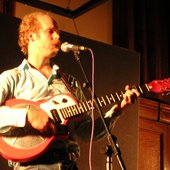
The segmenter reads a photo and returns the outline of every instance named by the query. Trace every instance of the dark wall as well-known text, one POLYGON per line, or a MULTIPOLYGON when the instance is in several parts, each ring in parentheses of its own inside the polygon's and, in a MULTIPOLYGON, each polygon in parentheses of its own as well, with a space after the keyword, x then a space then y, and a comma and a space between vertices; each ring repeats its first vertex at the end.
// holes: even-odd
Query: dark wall
MULTIPOLYGON (((169 1, 153 0, 137 0, 139 1, 131 0, 113 0, 112 7, 112 17, 113 21, 112 40, 113 44, 129 49, 133 49, 141 54, 141 58, 140 65, 141 63, 140 81, 142 84, 152 82, 150 81, 168 78, 170 75, 170 50, 169 46, 170 32, 169 16, 170 14, 169 1)), ((163 95, 159 93, 155 93, 151 95, 149 93, 143 97, 158 101, 159 100, 168 104, 170 104, 170 95, 163 95)))
POLYGON ((0 30, 0 61, 1 59, 0 66, 0 72, 8 68, 10 68, 18 64, 21 60, 21 55, 18 55, 16 54, 20 54, 20 50, 17 44, 17 37, 18 33, 17 32, 19 21, 19 19, 8 17, 10 16, 4 16, 4 15, 0 13, 0 21, 1 25, 0 30))
MULTIPOLYGON (((62 41, 69 41, 67 42, 83 45, 91 48, 93 52, 95 61, 95 91, 97 96, 105 95, 119 91, 124 90, 124 86, 127 84, 133 85, 139 83, 140 61, 139 54, 133 51, 122 48, 116 46, 112 46, 67 33, 62 31, 61 37, 62 41)), ((138 115, 137 104, 134 104, 127 109, 116 124, 116 125, 112 132, 116 135, 122 155, 124 161, 127 169, 133 170, 137 170, 137 157, 138 119, 138 115)), ((19 19, 13 18, 0 14, 0 21, 1 25, 0 30, 0 61, 0 72, 6 69, 11 68, 18 65, 22 61, 23 55, 19 52, 19 48, 17 45, 17 31, 18 27, 19 19)), ((58 64, 63 71, 70 73, 79 78, 81 83, 85 82, 84 81, 83 75, 79 66, 77 62, 74 57, 74 53, 66 53, 60 52, 54 60, 54 62, 58 64)), ((93 170, 105 169, 106 155, 101 151, 106 149, 105 148, 108 143, 107 138, 101 140, 93 143, 92 162, 93 170)), ((81 156, 78 162, 81 170, 87 170, 89 165, 88 160, 88 156, 89 144, 82 141, 80 141, 81 151, 81 156)), ((80 53, 82 63, 88 76, 91 82, 91 69, 92 59, 91 55, 89 51, 85 52, 80 53)), ((118 162, 113 155, 113 165, 114 169, 119 170, 120 168, 118 162)), ((7 169, 5 160, 2 158, 0 158, 0 163, 1 167, 5 170, 7 169)), ((84 89, 85 93, 89 96, 87 89, 84 89)))

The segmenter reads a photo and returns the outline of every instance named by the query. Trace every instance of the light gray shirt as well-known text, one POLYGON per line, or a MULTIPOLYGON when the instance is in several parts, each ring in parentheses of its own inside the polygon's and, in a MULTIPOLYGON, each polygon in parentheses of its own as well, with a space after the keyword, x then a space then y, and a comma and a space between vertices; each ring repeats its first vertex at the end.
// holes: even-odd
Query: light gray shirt
POLYGON ((57 70, 60 68, 56 65, 53 66, 53 71, 51 75, 48 80, 43 74, 42 74, 37 70, 31 67, 25 58, 22 63, 17 67, 10 70, 4 71, 0 76, 0 110, 0 133, 4 133, 9 127, 10 126, 23 127, 25 126, 25 122, 27 110, 27 106, 26 108, 17 108, 9 107, 7 103, 5 106, 4 102, 9 99, 13 98, 20 99, 24 99, 28 100, 35 101, 61 93, 69 93, 68 89, 66 87, 61 79, 57 78, 57 70))

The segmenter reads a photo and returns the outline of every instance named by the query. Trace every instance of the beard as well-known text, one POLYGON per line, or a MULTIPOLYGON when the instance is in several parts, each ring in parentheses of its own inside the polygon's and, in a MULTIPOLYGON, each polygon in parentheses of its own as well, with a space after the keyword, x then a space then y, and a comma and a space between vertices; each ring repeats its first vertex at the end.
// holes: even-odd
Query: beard
POLYGON ((56 48, 55 48, 51 54, 51 57, 55 57, 58 53, 60 49, 56 48))
POLYGON ((62 43, 59 42, 57 43, 53 43, 49 46, 48 50, 49 48, 49 53, 51 54, 48 54, 52 57, 55 57, 59 51, 60 49, 60 44, 62 43))

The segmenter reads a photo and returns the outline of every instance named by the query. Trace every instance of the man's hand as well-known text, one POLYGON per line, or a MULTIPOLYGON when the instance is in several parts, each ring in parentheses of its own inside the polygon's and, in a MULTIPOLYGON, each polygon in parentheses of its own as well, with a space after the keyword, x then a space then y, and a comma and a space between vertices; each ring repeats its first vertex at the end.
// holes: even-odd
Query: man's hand
POLYGON ((105 119, 106 117, 110 117, 110 118, 114 116, 112 115, 116 115, 116 116, 120 115, 123 110, 129 105, 134 103, 140 95, 140 93, 135 89, 131 89, 129 85, 126 85, 125 90, 125 92, 123 96, 123 99, 120 104, 117 104, 112 107, 105 115, 105 119))
POLYGON ((47 113, 42 109, 41 108, 36 106, 30 105, 27 113, 27 123, 31 125, 31 127, 41 132, 49 133, 52 134, 56 134, 56 128, 54 123, 53 120, 51 120, 47 113))
POLYGON ((140 95, 140 93, 136 90, 138 89, 132 89, 134 88, 131 89, 129 85, 126 85, 125 90, 125 92, 123 96, 123 99, 120 105, 120 108, 123 109, 127 106, 134 103, 140 95))

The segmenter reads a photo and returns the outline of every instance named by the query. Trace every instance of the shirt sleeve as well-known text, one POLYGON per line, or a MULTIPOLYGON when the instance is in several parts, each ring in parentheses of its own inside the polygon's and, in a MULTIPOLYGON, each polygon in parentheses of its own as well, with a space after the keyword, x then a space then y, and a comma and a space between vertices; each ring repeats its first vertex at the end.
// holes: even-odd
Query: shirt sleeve
POLYGON ((0 82, 1 80, 0 89, 0 134, 3 134, 8 132, 14 127, 21 127, 25 126, 26 115, 27 111, 27 106, 19 107, 10 107, 4 104, 5 101, 11 98, 13 98, 13 90, 15 87, 15 80, 16 74, 15 69, 13 70, 11 70, 3 72, 0 76, 0 82))
POLYGON ((4 133, 8 132, 10 130, 10 126, 11 128, 14 127, 23 127, 25 126, 26 118, 27 108, 11 108, 7 106, 1 106, 0 109, 0 132, 1 134, 4 133))

